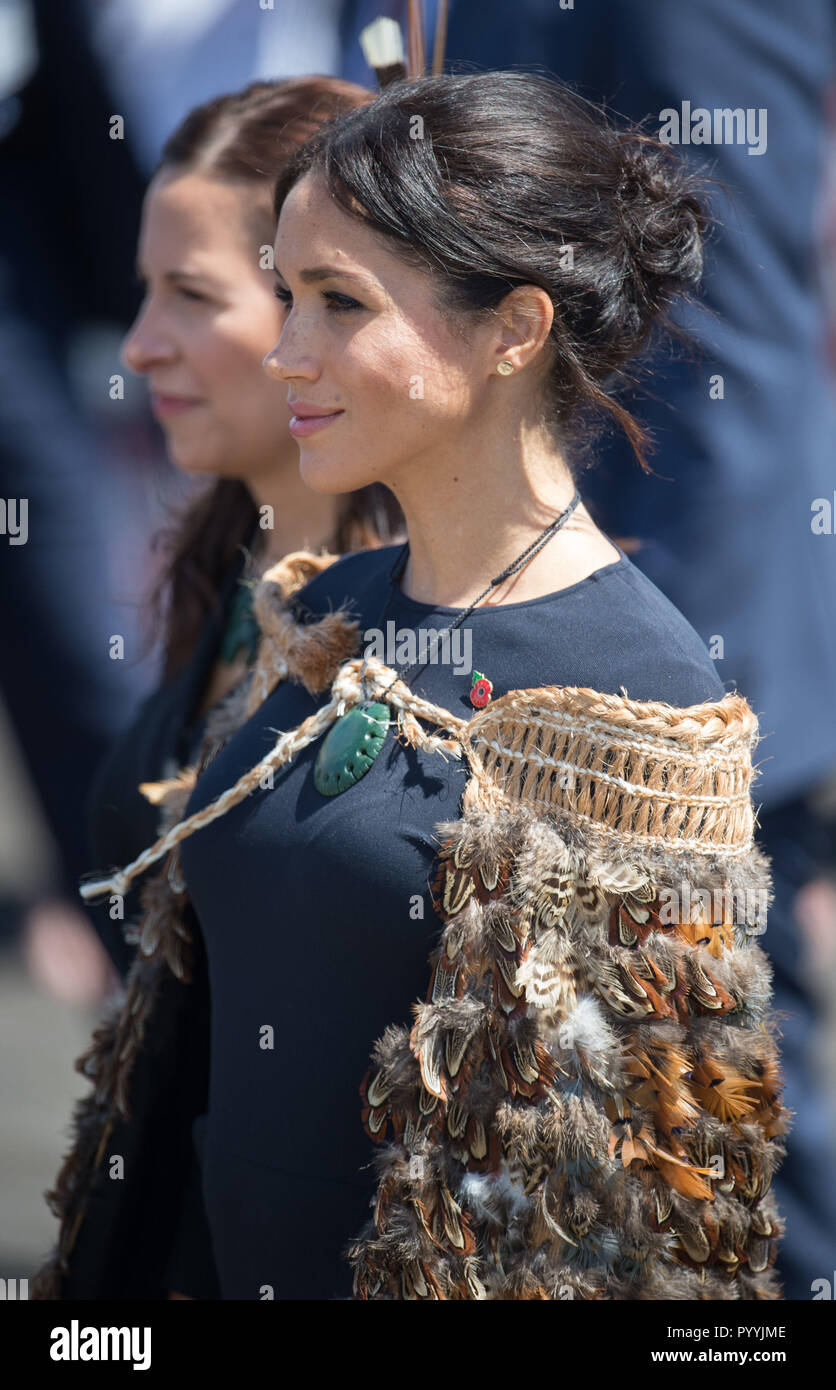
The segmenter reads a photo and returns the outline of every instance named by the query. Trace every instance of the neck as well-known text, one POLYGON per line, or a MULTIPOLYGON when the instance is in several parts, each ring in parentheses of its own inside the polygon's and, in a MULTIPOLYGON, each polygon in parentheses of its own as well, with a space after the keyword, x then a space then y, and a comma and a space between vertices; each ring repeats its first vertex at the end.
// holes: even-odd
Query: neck
POLYGON ((298 455, 294 447, 293 457, 277 465, 274 461, 272 466, 244 480, 257 507, 271 507, 271 512, 263 514, 272 518, 272 528, 262 521, 263 563, 267 567, 277 562, 289 553, 298 550, 317 552, 333 545, 337 516, 337 498, 316 493, 303 482, 299 474, 298 455))
MULTIPOLYGON (((545 442, 524 438, 518 428, 516 440, 509 438, 503 450, 482 437, 476 444, 469 438, 466 451, 435 452, 432 459, 411 460, 389 484, 403 507, 409 538, 409 557, 400 581, 401 590, 416 601, 465 608, 490 584, 493 578, 519 557, 572 501, 576 487, 563 457, 545 442)), ((563 526, 515 573, 489 594, 480 607, 519 602, 561 590, 621 557, 580 502, 563 526)))

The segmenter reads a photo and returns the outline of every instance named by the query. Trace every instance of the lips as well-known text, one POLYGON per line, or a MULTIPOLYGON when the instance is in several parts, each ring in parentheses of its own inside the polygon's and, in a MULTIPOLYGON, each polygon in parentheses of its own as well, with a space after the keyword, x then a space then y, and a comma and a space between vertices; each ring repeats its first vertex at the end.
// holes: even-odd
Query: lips
POLYGON ((325 418, 343 412, 340 408, 332 409, 319 406, 303 401, 296 402, 288 401, 288 405, 293 413, 293 418, 301 419, 325 418))
POLYGON ((292 436, 299 439, 307 437, 328 428, 345 413, 341 410, 323 413, 321 409, 299 403, 292 406, 295 412, 289 423, 289 430, 292 436))
POLYGON ((198 406, 202 403, 198 398, 194 398, 164 394, 157 392, 151 392, 151 407, 153 412, 157 417, 174 415, 198 406))

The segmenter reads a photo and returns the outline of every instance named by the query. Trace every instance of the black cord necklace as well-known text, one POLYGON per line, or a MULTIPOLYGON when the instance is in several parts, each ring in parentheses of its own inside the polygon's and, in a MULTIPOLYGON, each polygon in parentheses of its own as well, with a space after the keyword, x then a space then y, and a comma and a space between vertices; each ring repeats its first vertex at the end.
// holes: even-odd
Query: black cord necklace
MULTIPOLYGON (((569 505, 517 559, 506 567, 473 602, 436 636, 435 645, 424 661, 416 660, 399 669, 375 702, 366 698, 366 681, 367 651, 364 655, 361 671, 361 683, 364 699, 340 717, 325 737, 314 766, 314 784, 323 795, 336 795, 360 780, 380 753, 392 720, 390 707, 385 701, 385 695, 397 681, 404 681, 417 667, 427 665, 445 636, 463 623, 483 599, 533 557, 564 524, 582 500, 577 489, 569 505)), ((409 544, 406 540, 390 570, 388 595, 376 626, 380 630, 391 603, 395 587, 408 558, 409 544)))

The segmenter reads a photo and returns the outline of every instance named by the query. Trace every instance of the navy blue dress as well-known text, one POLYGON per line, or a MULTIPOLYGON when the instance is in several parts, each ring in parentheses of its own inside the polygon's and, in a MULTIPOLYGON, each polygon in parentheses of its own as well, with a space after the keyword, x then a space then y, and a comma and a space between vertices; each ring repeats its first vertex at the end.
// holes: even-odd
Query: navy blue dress
MULTIPOLYGON (((412 1003, 426 998, 429 955, 440 927, 431 900, 436 822, 458 817, 468 768, 458 760, 402 747, 392 732, 367 775, 339 796, 325 797, 314 788, 313 767, 322 739, 314 742, 262 789, 181 844, 181 866, 205 942, 211 994, 210 1080, 207 1113, 197 1122, 205 1208, 223 1299, 342 1299, 351 1297, 351 1272, 343 1251, 367 1219, 374 1189, 373 1146, 361 1127, 359 1088, 374 1042, 389 1024, 410 1024, 412 1003)), ((469 696, 473 668, 491 679, 494 700, 512 689, 568 684, 681 706, 722 698, 725 692, 700 636, 619 548, 619 559, 557 594, 476 610, 463 626, 473 637, 466 668, 430 663, 412 674, 411 689, 466 719, 475 714, 469 696)), ((186 813, 203 808, 269 751, 278 731, 292 729, 329 699, 289 681, 282 683, 207 769, 195 787, 186 813)), ((345 556, 301 590, 296 600, 317 617, 349 600, 361 634, 379 623, 399 545, 345 556)), ((459 610, 413 601, 396 585, 386 618, 397 629, 444 628, 459 610)))

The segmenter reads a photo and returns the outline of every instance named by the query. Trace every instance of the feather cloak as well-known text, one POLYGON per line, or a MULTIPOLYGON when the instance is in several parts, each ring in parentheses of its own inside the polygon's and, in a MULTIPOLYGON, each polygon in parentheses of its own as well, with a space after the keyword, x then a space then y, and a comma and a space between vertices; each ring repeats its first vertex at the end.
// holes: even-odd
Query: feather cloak
POLYGON ((470 772, 461 819, 438 824, 443 841, 435 888, 442 927, 425 1004, 414 1006, 412 1028, 391 1026, 377 1043, 362 1089, 364 1126, 377 1145, 377 1197, 373 1219, 351 1250, 357 1298, 622 1299, 762 1299, 782 1296, 773 1267, 782 1226, 769 1185, 785 1151, 786 1112, 782 1106, 768 961, 758 943, 771 894, 768 861, 754 843, 750 787, 756 718, 739 695, 683 710, 564 687, 504 695, 469 723, 470 772))
MULTIPOLYGON (((683 709, 568 686, 509 692, 465 722, 397 684, 387 695, 406 743, 467 758, 469 773, 458 818, 436 824, 441 843, 433 894, 442 929, 432 956, 427 999, 370 1045, 371 1065, 360 1086, 363 1123, 372 1142, 377 1182, 371 1218, 348 1248, 356 1299, 774 1299, 782 1296, 774 1265, 783 1226, 769 1184, 783 1157, 788 1115, 783 1105, 768 961, 759 944, 771 895, 769 861, 755 843, 751 789, 758 720, 740 694, 683 709)), ((157 1297, 185 1167, 183 1133, 200 1108, 206 1058, 194 1056, 187 1071, 193 1088, 176 1090, 160 1048, 201 1005, 190 975, 201 944, 177 866, 177 837, 200 827, 179 821, 197 774, 283 678, 301 681, 313 694, 330 688, 330 703, 280 740, 273 767, 323 732, 346 706, 360 699, 357 624, 341 609, 311 623, 295 610, 291 595, 337 558, 296 552, 265 573, 253 606, 263 634, 255 669, 211 718, 198 766, 149 792, 163 807, 163 839, 131 867, 131 875, 163 860, 144 890, 137 956, 125 991, 76 1065, 93 1081, 93 1094, 77 1104, 72 1145, 48 1201, 61 1222, 56 1248, 32 1282, 31 1297, 104 1297, 126 1260, 135 1262, 131 1296, 157 1297), (149 1133, 160 1129, 161 1090, 168 1088, 167 1208, 149 1255, 112 1249, 86 1283, 76 1275, 82 1251, 102 1249, 114 1212, 95 1221, 108 1151, 135 1153, 130 1183, 108 1184, 111 1207, 146 1209, 161 1180, 149 1133)), ((366 677, 382 689, 394 673, 371 658, 366 677)), ((237 786, 236 800, 259 782, 261 763, 237 786)))

